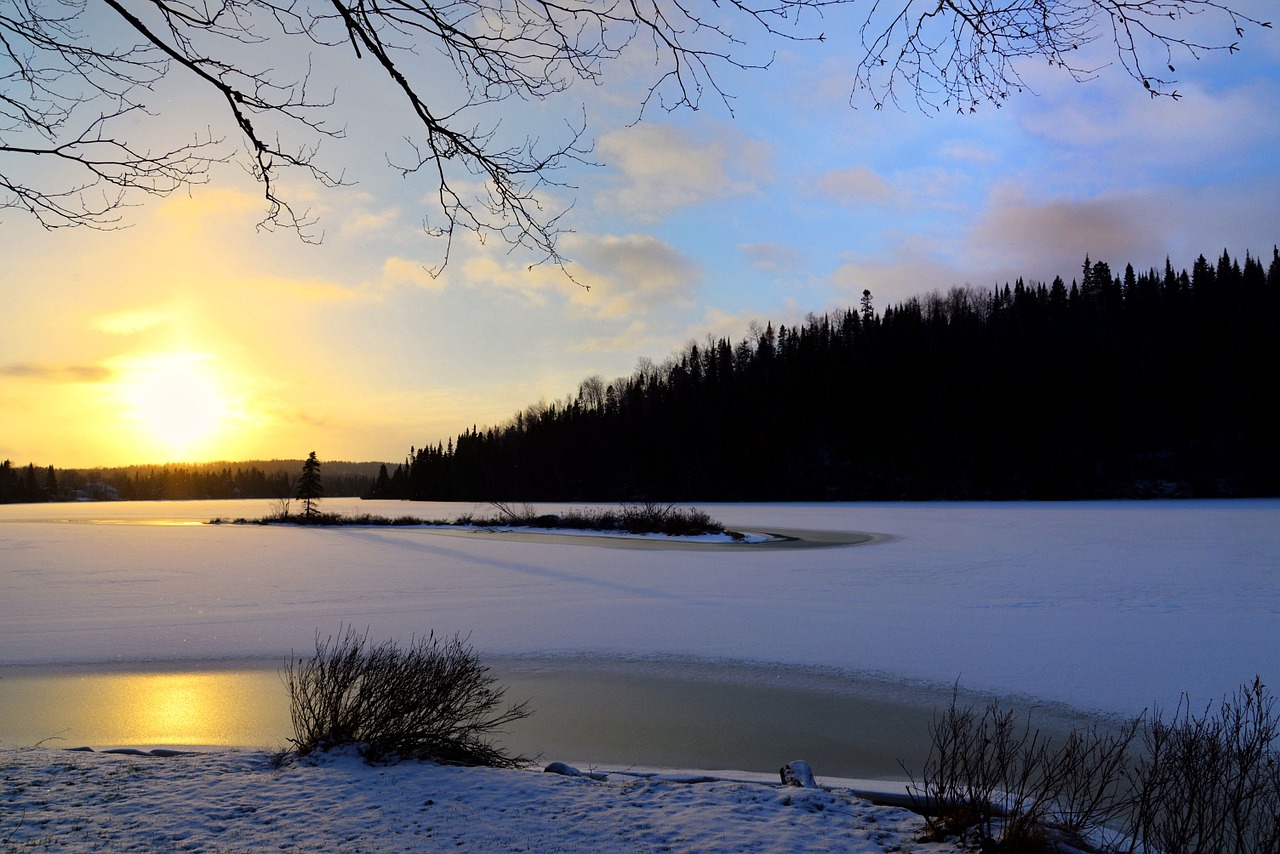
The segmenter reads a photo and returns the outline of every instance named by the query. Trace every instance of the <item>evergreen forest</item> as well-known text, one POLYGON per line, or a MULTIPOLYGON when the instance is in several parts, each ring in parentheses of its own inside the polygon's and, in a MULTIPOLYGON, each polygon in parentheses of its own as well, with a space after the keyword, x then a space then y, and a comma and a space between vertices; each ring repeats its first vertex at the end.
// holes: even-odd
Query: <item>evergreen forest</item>
MULTIPOLYGON (((0 461, 0 503, 59 501, 83 499, 102 500, 169 500, 291 497, 304 460, 283 460, 130 466, 92 469, 63 469, 12 466, 9 460, 0 461)), ((370 492, 379 463, 325 462, 324 491, 329 497, 360 496, 370 492)))
POLYGON ((433 500, 725 501, 736 500, 969 500, 1280 496, 1280 435, 1275 414, 1280 364, 1280 250, 1270 260, 1197 257, 1189 273, 1171 266, 1114 274, 1107 263, 1085 260, 1078 278, 936 292, 876 311, 869 291, 858 307, 807 318, 801 325, 755 324, 744 340, 712 339, 689 345, 660 365, 642 359, 634 373, 610 382, 592 376, 561 402, 532 405, 504 425, 466 431, 445 443, 416 449, 392 472, 381 470, 371 496, 433 500))

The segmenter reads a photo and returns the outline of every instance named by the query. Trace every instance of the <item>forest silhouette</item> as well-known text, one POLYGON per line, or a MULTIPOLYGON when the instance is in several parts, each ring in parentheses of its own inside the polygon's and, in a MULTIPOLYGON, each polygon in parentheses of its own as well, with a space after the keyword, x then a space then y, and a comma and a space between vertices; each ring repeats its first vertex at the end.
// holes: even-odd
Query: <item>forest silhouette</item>
MULTIPOLYGON (((294 496, 296 480, 306 461, 287 459, 179 464, 156 464, 80 469, 37 468, 34 464, 16 468, 7 460, 0 462, 0 503, 60 501, 82 499, 107 500, 186 500, 193 499, 286 498, 294 496)), ((325 494, 331 497, 358 496, 369 493, 380 463, 331 461, 325 463, 324 484, 325 494)))
POLYGON ((1280 365, 1280 251, 1274 249, 1269 265, 1247 254, 1242 265, 1225 251, 1216 263, 1199 256, 1189 272, 1172 267, 1114 275, 1107 263, 1085 260, 1079 280, 958 289, 916 297, 876 312, 867 291, 859 308, 809 317, 801 325, 755 325, 751 335, 735 343, 724 337, 691 344, 659 366, 643 360, 634 373, 607 384, 597 376, 583 381, 576 396, 528 407, 504 425, 466 431, 448 442, 413 450, 393 472, 381 471, 371 496, 430 500, 951 500, 1265 496, 1280 494, 1280 466, 1274 410, 1277 369, 1280 365))

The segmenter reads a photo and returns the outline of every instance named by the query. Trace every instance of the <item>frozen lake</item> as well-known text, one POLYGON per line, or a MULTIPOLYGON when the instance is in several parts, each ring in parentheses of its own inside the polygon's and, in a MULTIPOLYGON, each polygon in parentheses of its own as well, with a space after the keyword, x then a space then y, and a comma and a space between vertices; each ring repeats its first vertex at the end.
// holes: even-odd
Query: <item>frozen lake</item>
MULTIPOLYGON (((279 686, 274 667, 291 651, 308 652, 316 632, 335 633, 344 622, 370 628, 374 639, 460 632, 495 665, 517 699, 537 693, 529 750, 579 758, 598 759, 619 733, 641 733, 647 720, 659 729, 635 742, 671 765, 688 733, 732 707, 734 726, 750 744, 800 731, 826 733, 854 716, 875 720, 874 703, 888 702, 888 719, 926 712, 957 679, 966 689, 1024 698, 1051 707, 1133 714, 1152 704, 1172 706, 1183 691, 1202 704, 1258 676, 1274 688, 1280 681, 1280 501, 903 504, 698 505, 733 529, 852 531, 882 535, 870 544, 805 550, 738 548, 664 549, 609 546, 594 540, 537 542, 418 528, 299 529, 201 525, 213 517, 260 516, 270 511, 266 501, 13 505, 0 507, 0 702, 0 741, 13 746, 52 734, 57 711, 42 712, 33 732, 30 706, 15 707, 14 695, 35 690, 39 703, 100 708, 109 701, 57 693, 114 674, 117 689, 129 673, 257 673, 264 697, 279 686)), ((325 510, 444 518, 485 507, 331 499, 325 510)), ((849 735, 847 747, 812 748, 860 752, 867 737, 849 735)))

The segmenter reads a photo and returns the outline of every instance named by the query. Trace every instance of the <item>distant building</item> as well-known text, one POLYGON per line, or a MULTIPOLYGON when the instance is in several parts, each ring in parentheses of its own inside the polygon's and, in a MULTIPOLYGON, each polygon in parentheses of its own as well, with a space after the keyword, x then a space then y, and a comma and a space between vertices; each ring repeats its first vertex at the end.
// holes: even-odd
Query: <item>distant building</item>
POLYGON ((75 490, 75 501, 112 501, 119 500, 119 494, 117 488, 111 484, 100 482, 86 482, 81 489, 75 490))

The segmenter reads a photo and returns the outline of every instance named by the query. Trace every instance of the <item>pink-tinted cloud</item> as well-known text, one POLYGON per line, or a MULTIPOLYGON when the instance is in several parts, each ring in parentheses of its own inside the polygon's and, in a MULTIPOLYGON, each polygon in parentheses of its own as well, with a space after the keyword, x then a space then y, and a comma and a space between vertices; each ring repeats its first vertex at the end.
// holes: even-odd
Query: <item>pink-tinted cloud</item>
POLYGON ((892 200, 894 193, 885 179, 864 164, 854 167, 829 171, 818 177, 815 183, 815 188, 820 194, 831 198, 843 205, 883 204, 892 200))

